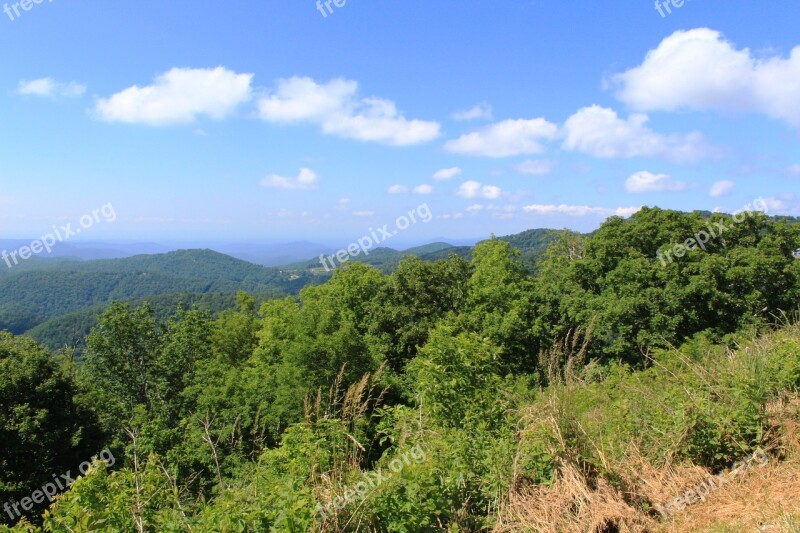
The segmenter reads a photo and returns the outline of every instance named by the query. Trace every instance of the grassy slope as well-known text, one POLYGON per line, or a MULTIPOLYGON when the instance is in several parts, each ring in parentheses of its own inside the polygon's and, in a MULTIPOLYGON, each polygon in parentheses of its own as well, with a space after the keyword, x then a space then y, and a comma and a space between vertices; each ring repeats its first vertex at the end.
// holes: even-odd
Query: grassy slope
POLYGON ((549 389, 524 412, 518 445, 516 483, 502 508, 496 531, 671 531, 757 531, 756 526, 777 526, 764 531, 794 531, 800 516, 800 399, 800 324, 743 343, 735 352, 718 347, 696 346, 654 354, 652 367, 639 373, 621 367, 607 372, 593 367, 574 373, 549 389), (655 506, 675 499, 713 474, 727 472, 731 482, 711 492, 706 501, 693 504, 663 520, 655 506), (730 476, 733 464, 751 454, 758 446, 766 450, 769 460, 765 468, 753 467, 741 476, 730 476))

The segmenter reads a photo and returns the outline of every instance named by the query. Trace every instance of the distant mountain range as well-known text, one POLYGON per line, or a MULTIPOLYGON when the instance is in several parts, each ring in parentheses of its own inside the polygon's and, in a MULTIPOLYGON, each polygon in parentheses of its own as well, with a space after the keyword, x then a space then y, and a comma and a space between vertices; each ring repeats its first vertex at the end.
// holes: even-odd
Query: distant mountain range
MULTIPOLYGON (((81 256, 91 257, 130 252, 138 246, 144 248, 158 245, 140 244, 108 249, 91 246, 62 249, 66 242, 59 246, 63 254, 53 258, 34 257, 10 269, 0 262, 0 330, 8 330, 15 334, 28 334, 55 349, 74 344, 75 340, 83 337, 96 322, 97 315, 113 301, 150 302, 164 316, 176 311, 180 302, 217 311, 233 306, 235 291, 243 290, 255 295, 260 299, 297 294, 305 285, 322 283, 332 275, 321 266, 319 256, 279 267, 265 267, 212 250, 181 250, 164 253, 132 255, 124 257, 81 260, 81 256)), ((445 242, 437 242, 400 251, 389 248, 377 248, 354 259, 377 267, 386 272, 392 272, 404 257, 417 257, 426 261, 434 261, 454 254, 470 260, 473 248, 469 246, 454 246, 445 242)), ((520 249, 526 265, 531 269, 549 244, 556 238, 557 231, 538 229, 502 238, 520 249)), ((3 241, 4 246, 14 246, 14 241, 3 241)))

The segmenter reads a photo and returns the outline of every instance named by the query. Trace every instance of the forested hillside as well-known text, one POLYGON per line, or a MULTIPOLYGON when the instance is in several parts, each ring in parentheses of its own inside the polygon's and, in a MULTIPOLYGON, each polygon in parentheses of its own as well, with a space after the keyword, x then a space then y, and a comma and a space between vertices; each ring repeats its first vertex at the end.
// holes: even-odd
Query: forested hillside
MULTIPOLYGON (((323 283, 260 304, 243 290, 232 307, 213 316, 208 302, 164 316, 149 304, 115 303, 103 311, 87 340, 83 358, 56 357, 26 337, 0 336, 0 410, 8 414, 0 428, 0 500, 30 503, 15 531, 667 531, 683 510, 669 503, 712 473, 755 468, 754 457, 791 468, 799 464, 800 331, 796 325, 800 295, 799 224, 751 212, 743 218, 645 208, 628 219, 611 217, 594 234, 536 232, 478 243, 468 260, 455 254, 436 261, 405 257, 391 273, 354 261, 323 283), (78 479, 51 504, 46 497, 32 505, 29 496, 68 470, 78 479), (712 223, 727 227, 700 246, 677 248, 712 223), (543 252, 531 269, 513 243, 543 252), (100 459, 79 478, 78 465, 94 456, 100 459)), ((261 279, 243 266, 229 274, 210 268, 206 280, 254 291, 261 279)), ((800 521, 797 508, 763 520, 800 521)), ((88 265, 79 275, 103 276, 105 267, 88 265)), ((168 262, 146 276, 169 276, 168 262)), ((8 525, 18 522, 12 507, 3 517, 8 525)))
POLYGON ((295 294, 304 286, 316 280, 312 273, 262 267, 208 250, 184 250, 160 255, 135 256, 130 258, 82 262, 78 261, 39 261, 18 272, 0 277, 0 328, 19 334, 31 330, 49 319, 110 302, 177 293, 234 293, 239 290, 280 295, 295 294))
MULTIPOLYGON (((301 263, 278 268, 262 267, 209 250, 182 250, 158 255, 140 255, 123 259, 88 261, 34 259, 31 263, 24 262, 10 270, 0 270, 0 330, 29 335, 54 350, 69 346, 83 347, 81 340, 97 322, 97 315, 114 301, 129 301, 135 306, 147 299, 161 319, 174 314, 182 301, 187 304, 199 303, 202 308, 215 312, 231 307, 237 291, 244 290, 262 298, 295 295, 306 285, 323 283, 333 274, 321 268, 318 258, 301 263)), ((380 248, 354 260, 380 268, 385 273, 393 272, 403 258, 418 257, 425 261, 434 261, 455 254, 470 260, 472 256, 472 247, 455 247, 445 243, 434 243, 399 252, 388 248, 380 248)), ((531 270, 544 251, 546 242, 552 242, 557 233, 549 230, 532 230, 522 234, 503 238, 518 247, 526 264, 531 270)))

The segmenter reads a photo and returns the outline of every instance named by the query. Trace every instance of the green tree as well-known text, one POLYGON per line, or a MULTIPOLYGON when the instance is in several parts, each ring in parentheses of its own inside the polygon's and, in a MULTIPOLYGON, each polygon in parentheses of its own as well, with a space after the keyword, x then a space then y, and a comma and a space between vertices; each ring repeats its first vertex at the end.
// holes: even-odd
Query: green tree
MULTIPOLYGON (((55 475, 74 470, 79 464, 98 452, 102 436, 99 432, 96 418, 93 413, 75 401, 76 389, 71 376, 62 370, 48 351, 27 338, 16 338, 5 332, 0 332, 0 429, 0 501, 12 503, 29 496, 55 475)), ((2 522, 12 522, 6 511, 2 515, 2 522)), ((19 510, 30 518, 35 512, 25 513, 20 506, 19 510)))

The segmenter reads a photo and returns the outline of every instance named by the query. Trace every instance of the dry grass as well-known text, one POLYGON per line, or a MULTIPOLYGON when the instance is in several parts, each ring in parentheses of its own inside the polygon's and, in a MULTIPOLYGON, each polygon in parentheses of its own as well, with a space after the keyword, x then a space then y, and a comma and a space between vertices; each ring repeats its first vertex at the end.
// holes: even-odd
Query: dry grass
POLYGON ((646 462, 631 465, 630 472, 639 471, 625 483, 636 482, 625 494, 603 480, 594 482, 570 464, 559 470, 559 475, 552 487, 532 486, 513 493, 501 512, 495 533, 526 531, 548 533, 577 532, 608 533, 613 532, 630 533, 741 532, 800 533, 800 462, 794 458, 784 462, 773 461, 762 468, 754 467, 740 478, 712 492, 704 502, 698 502, 662 522, 656 513, 648 514, 635 502, 645 499, 655 503, 669 500, 695 486, 708 476, 709 472, 697 467, 668 468, 656 470, 646 462))
POLYGON ((800 532, 800 465, 795 461, 779 463, 775 462, 762 468, 754 468, 742 478, 721 488, 710 495, 705 502, 699 502, 653 531, 664 533, 674 533, 691 531, 708 532, 768 531, 772 533, 800 532))
MULTIPOLYGON (((682 533, 686 532, 731 533, 745 532, 800 533, 800 398, 784 396, 765 406, 769 415, 772 429, 769 436, 770 462, 761 468, 755 464, 741 476, 711 492, 704 501, 693 504, 664 521, 653 509, 655 505, 670 501, 706 480, 712 473, 705 469, 691 465, 665 465, 657 468, 649 462, 632 445, 619 464, 610 464, 600 453, 605 469, 618 475, 619 481, 613 485, 596 473, 588 471, 561 455, 553 484, 548 486, 520 483, 511 492, 499 513, 495 533, 526 531, 547 533, 576 532, 607 533, 682 533)), ((553 419, 554 431, 559 432, 553 419)))
POLYGON ((676 495, 684 493, 688 487, 695 486, 708 477, 709 473, 700 467, 680 465, 656 468, 641 456, 636 448, 632 447, 626 455, 626 460, 617 465, 605 465, 620 476, 620 482, 615 486, 599 476, 583 471, 574 464, 565 463, 558 468, 555 481, 551 486, 537 485, 525 486, 514 491, 501 511, 495 532, 532 531, 545 533, 568 532, 624 532, 639 533, 655 531, 658 526, 657 513, 644 511, 648 506, 674 499, 676 495))

